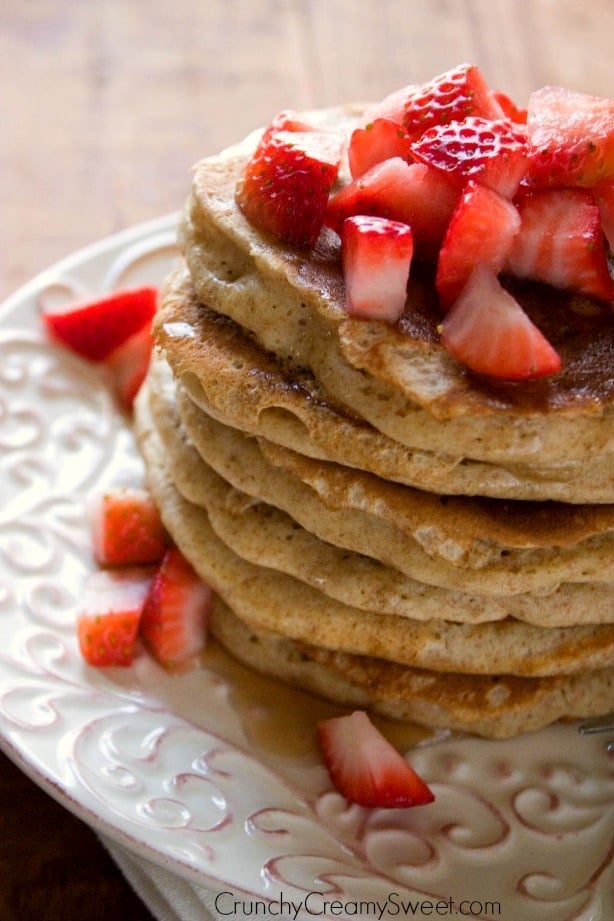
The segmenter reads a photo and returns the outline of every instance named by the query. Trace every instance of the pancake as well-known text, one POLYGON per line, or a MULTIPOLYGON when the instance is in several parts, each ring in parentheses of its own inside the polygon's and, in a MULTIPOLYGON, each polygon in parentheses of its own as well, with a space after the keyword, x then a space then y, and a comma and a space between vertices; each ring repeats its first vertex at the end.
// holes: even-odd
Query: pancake
MULTIPOLYGON (((461 457, 498 464, 561 464, 613 455, 614 335, 610 310, 578 296, 527 282, 510 282, 515 296, 532 317, 539 313, 540 325, 563 359, 565 371, 553 376, 520 384, 488 381, 468 373, 440 347, 436 330, 441 315, 434 309, 432 276, 415 275, 404 315, 396 326, 348 317, 344 307, 344 288, 339 266, 338 238, 325 230, 309 254, 274 242, 251 227, 234 203, 235 186, 259 136, 253 136, 237 147, 199 162, 195 169, 192 192, 180 226, 180 243, 200 302, 232 319, 251 334, 259 345, 299 368, 308 368, 331 404, 370 423, 374 428, 409 448, 447 454, 451 444, 461 457)), ((333 110, 307 116, 331 126, 349 114, 345 111, 333 110)))
POLYGON ((189 273, 182 264, 168 277, 158 322, 159 338, 164 344, 167 357, 192 399, 214 418, 250 434, 262 435, 268 440, 311 457, 329 460, 370 472, 386 479, 434 492, 532 500, 560 500, 579 503, 614 501, 614 454, 583 461, 566 461, 548 466, 543 463, 536 465, 489 464, 450 453, 450 445, 445 454, 408 449, 358 418, 336 410, 325 398, 313 376, 306 369, 298 372, 258 346, 235 322, 199 304, 189 273))
POLYGON ((536 678, 442 674, 404 667, 374 659, 331 652, 308 644, 294 642, 283 637, 246 626, 219 598, 215 601, 210 624, 211 632, 234 656, 252 668, 346 706, 367 708, 389 718, 478 735, 488 738, 504 738, 539 729, 561 718, 584 718, 604 712, 610 706, 614 692, 614 670, 610 669, 568 677, 536 678))
POLYGON ((165 361, 159 358, 153 363, 149 377, 149 400, 157 431, 166 452, 168 464, 177 490, 191 502, 206 507, 211 526, 222 541, 238 555, 252 563, 292 575, 333 598, 355 607, 422 620, 445 619, 457 622, 475 623, 513 618, 542 626, 563 626, 612 622, 614 618, 614 585, 610 583, 564 584, 548 593, 528 593, 487 597, 428 586, 364 555, 344 550, 315 537, 284 512, 233 487, 205 463, 188 437, 177 412, 176 385, 165 361))
MULTIPOLYGON (((325 541, 375 559, 429 585, 495 595, 551 590, 563 582, 612 582, 614 562, 611 535, 579 520, 576 530, 572 518, 555 528, 558 545, 539 544, 539 514, 533 533, 522 532, 522 545, 512 543, 513 519, 506 533, 507 541, 497 543, 498 517, 473 507, 453 509, 434 496, 405 487, 400 510, 386 503, 385 489, 392 485, 379 480, 373 484, 375 495, 348 488, 335 491, 330 479, 323 485, 324 499, 314 487, 315 478, 307 485, 300 476, 267 461, 268 446, 209 418, 178 392, 179 411, 188 436, 206 462, 235 487, 283 510, 310 532, 325 541)), ((532 516, 522 509, 516 527, 522 529, 532 516)), ((317 463, 314 476, 326 481, 326 471, 317 463)), ((293 460, 304 467, 308 460, 297 455, 293 460)), ((600 509, 611 519, 611 508, 600 509)))
POLYGON ((359 610, 332 600, 304 583, 283 574, 255 566, 237 557, 215 534, 205 509, 186 500, 175 487, 165 447, 157 432, 145 391, 139 397, 137 409, 137 432, 150 477, 150 483, 168 530, 197 571, 247 624, 297 640, 315 644, 333 650, 363 654, 421 668, 477 674, 504 673, 529 676, 567 674, 614 665, 614 625, 601 625, 547 629, 510 620, 479 624, 455 624, 444 620, 420 622, 409 618, 359 610))

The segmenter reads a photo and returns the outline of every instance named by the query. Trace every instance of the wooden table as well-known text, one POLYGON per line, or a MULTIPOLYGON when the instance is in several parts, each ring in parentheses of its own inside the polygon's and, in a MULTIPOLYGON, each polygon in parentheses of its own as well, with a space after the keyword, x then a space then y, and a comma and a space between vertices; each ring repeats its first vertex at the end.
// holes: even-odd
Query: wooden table
MULTIPOLYGON (((284 107, 307 108, 354 99, 375 99, 406 83, 418 82, 465 60, 479 64, 489 82, 524 103, 532 89, 550 82, 601 95, 614 96, 611 60, 614 32, 614 4, 609 0, 289 0, 107 0, 99 2, 1 0, 0 9, 0 299, 63 255, 120 229, 179 208, 187 192, 192 162, 236 140, 284 107)), ((95 834, 30 782, 9 760, 0 755, 0 920, 8 921, 53 921, 150 917, 99 844, 95 834)))

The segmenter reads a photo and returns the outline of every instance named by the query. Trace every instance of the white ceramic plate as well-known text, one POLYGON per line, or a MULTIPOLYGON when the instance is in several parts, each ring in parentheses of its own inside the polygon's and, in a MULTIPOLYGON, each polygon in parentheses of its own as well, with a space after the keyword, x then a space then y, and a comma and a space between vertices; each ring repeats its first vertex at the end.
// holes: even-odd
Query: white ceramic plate
POLYGON ((59 295, 92 294, 144 283, 159 284, 174 258, 174 215, 118 235, 78 253, 36 278, 2 306, 0 317, 0 741, 4 750, 40 785, 94 828, 142 855, 218 892, 231 888, 276 907, 281 899, 302 905, 302 917, 374 916, 387 917, 465 916, 530 921, 614 919, 612 851, 613 775, 602 737, 580 738, 574 726, 561 726, 501 743, 463 739, 416 747, 410 759, 437 794, 434 805, 405 811, 350 808, 331 788, 325 771, 308 746, 301 754, 271 745, 253 729, 268 708, 275 722, 278 699, 274 688, 252 700, 242 687, 242 672, 207 666, 177 677, 164 674, 143 652, 132 669, 94 670, 85 666, 78 654, 74 626, 76 603, 84 577, 92 567, 84 505, 88 493, 104 484, 139 481, 143 473, 126 420, 117 410, 98 371, 46 342, 40 323, 40 304, 59 295))

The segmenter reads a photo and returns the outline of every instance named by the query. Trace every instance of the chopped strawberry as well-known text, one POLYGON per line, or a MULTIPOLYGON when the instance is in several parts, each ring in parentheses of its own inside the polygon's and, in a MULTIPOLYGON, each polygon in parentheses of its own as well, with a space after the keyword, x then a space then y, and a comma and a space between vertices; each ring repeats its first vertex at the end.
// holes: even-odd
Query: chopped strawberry
POLYGON ((611 253, 614 253, 614 176, 612 176, 600 181, 593 186, 592 192, 600 214, 602 229, 607 241, 611 253))
POLYGON ((399 808, 422 805, 433 802, 435 798, 431 790, 404 758, 380 732, 373 724, 364 711, 356 711, 346 716, 336 717, 320 722, 317 728, 318 738, 326 765, 333 783, 338 791, 350 801, 366 807, 399 808))
POLYGON ((497 275, 504 266, 514 238, 520 227, 520 216, 512 203, 487 187, 469 182, 451 218, 439 255, 436 278, 436 285, 442 309, 446 309, 456 300, 478 262, 487 263, 497 275))
POLYGON ((91 301, 74 303, 57 310, 43 312, 42 318, 52 338, 66 346, 84 358, 93 361, 102 361, 115 349, 144 326, 151 323, 156 310, 158 293, 155 287, 142 287, 136 289, 121 291, 91 301))
POLYGON ((358 179, 354 180, 330 198, 324 222, 340 235, 346 218, 358 214, 375 215, 408 224, 412 230, 415 245, 422 255, 434 256, 440 244, 460 193, 457 185, 442 173, 423 164, 410 164, 398 157, 393 157, 374 166, 358 179))
POLYGON ((383 118, 393 121, 402 126, 403 120, 405 102, 410 95, 419 91, 421 85, 417 84, 411 84, 394 90, 388 94, 382 99, 368 106, 364 114, 364 125, 368 124, 379 118, 383 118))
POLYGON ((213 591, 197 574, 190 564, 176 547, 171 547, 167 551, 155 574, 145 605, 140 626, 141 637, 157 661, 168 669, 189 663, 202 649, 205 643, 207 618, 213 591))
POLYGON ((240 209, 253 226, 272 235, 282 242, 308 247, 314 244, 320 232, 330 191, 338 173, 344 136, 335 132, 317 131, 281 131, 272 134, 261 144, 247 164, 236 191, 236 200, 240 209))
POLYGON ((475 372, 506 380, 523 380, 559 372, 561 363, 559 355, 513 297, 501 285, 492 269, 486 265, 478 264, 461 294, 444 319, 441 329, 441 343, 451 355, 475 372))
POLYGON ((141 615, 152 577, 152 570, 139 568, 129 568, 119 571, 97 571, 89 575, 84 586, 77 617, 77 635, 81 654, 88 664, 99 667, 112 666, 129 666, 134 658, 141 615))
POLYGON ((474 65, 462 64, 418 85, 410 85, 389 95, 380 105, 380 111, 399 121, 414 141, 430 128, 474 116, 490 119, 498 119, 503 116, 503 112, 478 67, 474 65))
POLYGON ((90 505, 94 557, 100 566, 126 566, 160 563, 168 544, 167 536, 156 504, 152 496, 145 488, 116 488, 95 496, 90 505))
POLYGON ((526 124, 527 120, 528 110, 517 105, 512 98, 502 91, 493 91, 493 97, 499 105, 504 115, 512 121, 521 124, 526 124))
POLYGON ((363 127, 355 129, 351 134, 348 149, 348 161, 351 177, 356 178, 362 175, 372 166, 386 159, 397 156, 407 160, 411 160, 411 141, 404 129, 397 123, 387 118, 378 118, 363 127))
POLYGON ((435 127, 426 132, 412 147, 412 153, 419 160, 455 178, 463 185, 471 179, 496 191, 503 196, 510 199, 514 196, 527 167, 529 148, 524 127, 513 123, 507 119, 491 120, 478 117, 468 117, 463 121, 435 127))
POLYGON ((529 98, 527 124, 531 153, 529 172, 529 181, 537 186, 577 186, 590 187, 602 178, 614 174, 614 100, 572 91, 564 88, 547 86, 533 93, 529 98))
POLYGON ((349 314, 367 318, 396 322, 402 313, 406 302, 408 280, 413 254, 413 235, 408 225, 384 218, 369 216, 355 216, 347 219, 343 225, 341 255, 346 294, 346 308, 349 314))
POLYGON ((104 363, 109 372, 112 386, 116 393, 120 403, 125 409, 130 410, 147 374, 149 368, 153 344, 151 329, 152 324, 148 323, 122 343, 104 358, 104 363))
POLYGON ((301 113, 291 109, 285 109, 276 114, 264 131, 258 146, 265 146, 272 136, 280 131, 299 132, 305 132, 322 130, 310 123, 306 121, 301 113))
POLYGON ((587 296, 609 301, 614 300, 614 281, 610 278, 599 209, 588 189, 545 189, 522 195, 517 205, 521 221, 520 230, 513 242, 506 264, 506 270, 515 276, 545 282, 557 288, 570 289, 587 296))

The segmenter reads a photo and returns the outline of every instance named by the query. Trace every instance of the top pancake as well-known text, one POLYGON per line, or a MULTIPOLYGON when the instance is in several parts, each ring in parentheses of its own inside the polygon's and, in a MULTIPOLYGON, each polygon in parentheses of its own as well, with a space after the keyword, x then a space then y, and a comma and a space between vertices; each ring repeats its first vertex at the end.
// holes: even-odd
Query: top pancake
MULTIPOLYGON (((431 273, 418 266, 413 270, 405 312, 397 325, 349 318, 344 308, 344 287, 339 264, 338 237, 324 230, 314 248, 307 252, 283 245, 265 237, 248 224, 234 201, 236 183, 259 137, 257 133, 238 146, 200 162, 195 169, 192 193, 181 222, 180 241, 199 299, 210 308, 233 319, 263 347, 298 368, 308 368, 328 401, 335 407, 369 422, 375 429, 407 447, 493 463, 563 464, 614 454, 614 335, 611 312, 588 300, 541 285, 511 282, 516 297, 536 320, 562 356, 564 369, 560 374, 524 383, 493 382, 471 374, 439 346, 436 328, 441 316, 435 305, 431 273)), ((306 114, 311 121, 327 125, 348 124, 359 115, 357 109, 338 109, 306 114)))

